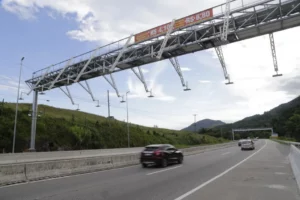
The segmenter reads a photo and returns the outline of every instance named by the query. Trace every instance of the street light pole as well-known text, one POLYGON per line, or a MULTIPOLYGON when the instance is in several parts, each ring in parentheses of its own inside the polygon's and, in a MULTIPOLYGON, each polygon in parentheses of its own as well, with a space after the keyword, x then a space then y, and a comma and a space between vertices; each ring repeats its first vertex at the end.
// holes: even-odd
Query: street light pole
POLYGON ((195 133, 197 133, 197 127, 196 118, 197 114, 194 114, 194 121, 195 133))
POLYGON ((109 90, 107 90, 107 94, 108 106, 108 118, 110 118, 110 101, 109 94, 109 90))
POLYGON ((20 86, 21 76, 22 68, 24 57, 22 57, 21 60, 20 68, 19 77, 18 89, 17 96, 16 108, 15 113, 14 129, 13 141, 12 152, 13 154, 15 151, 15 147, 16 131, 17 120, 18 112, 18 106, 19 98, 20 86))
POLYGON ((126 93, 126 100, 127 114, 127 129, 128 143, 128 148, 130 148, 130 139, 129 124, 129 118, 128 103, 128 95, 129 91, 127 92, 126 93))
MULTIPOLYGON (((126 103, 127 117, 127 135, 128 139, 127 137, 128 141, 128 148, 130 148, 130 139, 129 124, 129 117, 128 102, 128 93, 130 93, 130 91, 129 91, 127 92, 126 93, 126 103)), ((122 96, 122 100, 121 103, 125 103, 124 98, 124 96, 122 96)))

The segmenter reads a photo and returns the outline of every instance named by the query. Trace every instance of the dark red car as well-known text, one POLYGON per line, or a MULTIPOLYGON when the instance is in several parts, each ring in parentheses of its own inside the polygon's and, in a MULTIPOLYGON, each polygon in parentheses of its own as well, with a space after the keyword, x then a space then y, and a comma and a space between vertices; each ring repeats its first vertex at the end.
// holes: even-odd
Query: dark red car
POLYGON ((167 144, 152 144, 154 145, 149 145, 145 147, 145 148, 141 153, 140 162, 144 168, 150 165, 158 165, 164 167, 165 167, 170 163, 177 163, 181 164, 183 161, 183 157, 184 157, 182 152, 174 147, 174 146, 167 144))

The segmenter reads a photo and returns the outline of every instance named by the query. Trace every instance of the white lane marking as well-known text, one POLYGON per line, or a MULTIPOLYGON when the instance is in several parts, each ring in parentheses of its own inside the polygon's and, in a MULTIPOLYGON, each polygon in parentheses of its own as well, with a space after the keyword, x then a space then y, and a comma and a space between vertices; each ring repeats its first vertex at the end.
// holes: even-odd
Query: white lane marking
POLYGON ((58 177, 45 179, 39 180, 31 181, 20 183, 12 184, 10 185, 0 186, 0 189, 4 188, 17 186, 21 185, 30 184, 41 182, 43 182, 59 179, 70 178, 80 176, 92 174, 94 174, 106 172, 112 171, 125 169, 130 168, 137 167, 137 165, 132 165, 134 166, 129 166, 120 168, 110 169, 100 171, 90 172, 79 174, 70 175, 58 177))
POLYGON ((267 144, 267 142, 266 140, 264 146, 260 148, 260 149, 249 156, 235 165, 226 170, 220 174, 207 181, 203 183, 197 187, 191 190, 186 193, 175 199, 173 200, 181 200, 192 194, 200 189, 204 187, 210 183, 221 177, 229 172, 246 161, 258 153, 263 149, 264 149, 267 144))
POLYGON ((172 170, 183 166, 181 165, 179 166, 178 166, 166 169, 157 171, 151 173, 145 174, 148 175, 152 175, 158 173, 160 173, 166 171, 172 170))
POLYGON ((285 190, 287 187, 283 185, 267 185, 268 188, 274 189, 285 190))
POLYGON ((232 152, 228 152, 221 154, 222 155, 226 155, 231 153, 232 152))
POLYGON ((288 173, 280 172, 275 172, 276 175, 286 175, 288 173))

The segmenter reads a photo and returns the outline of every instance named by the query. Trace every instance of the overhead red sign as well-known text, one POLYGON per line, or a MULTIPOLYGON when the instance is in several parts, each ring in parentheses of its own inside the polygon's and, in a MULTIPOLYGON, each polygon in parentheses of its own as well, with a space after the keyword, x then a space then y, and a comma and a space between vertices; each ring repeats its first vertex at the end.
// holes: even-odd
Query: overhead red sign
MULTIPOLYGON (((173 29, 174 30, 186 27, 200 22, 211 18, 213 17, 213 9, 209 9, 209 10, 202 11, 191 15, 180 19, 175 21, 175 23, 173 29)), ((170 27, 171 23, 167 23, 146 31, 139 33, 135 35, 135 42, 139 42, 144 41, 151 38, 166 34, 168 30, 170 27)))

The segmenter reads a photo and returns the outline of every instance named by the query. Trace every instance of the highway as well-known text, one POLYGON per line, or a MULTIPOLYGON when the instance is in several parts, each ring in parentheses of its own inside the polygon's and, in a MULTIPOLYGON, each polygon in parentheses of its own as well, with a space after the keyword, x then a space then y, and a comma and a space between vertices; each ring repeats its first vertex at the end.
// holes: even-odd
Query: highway
POLYGON ((93 200, 117 200, 121 199, 130 200, 180 200, 184 199, 193 200, 199 199, 204 200, 219 199, 226 200, 241 199, 246 200, 254 199, 279 200, 286 199, 293 200, 300 199, 298 188, 295 180, 287 157, 289 152, 289 147, 269 140, 261 140, 256 142, 256 149, 253 151, 241 151, 238 146, 211 151, 191 156, 185 157, 183 165, 174 165, 163 168, 153 167, 144 169, 140 166, 135 166, 124 168, 60 178, 7 186, 0 188, 0 200, 41 200, 82 200, 86 199, 93 200))

